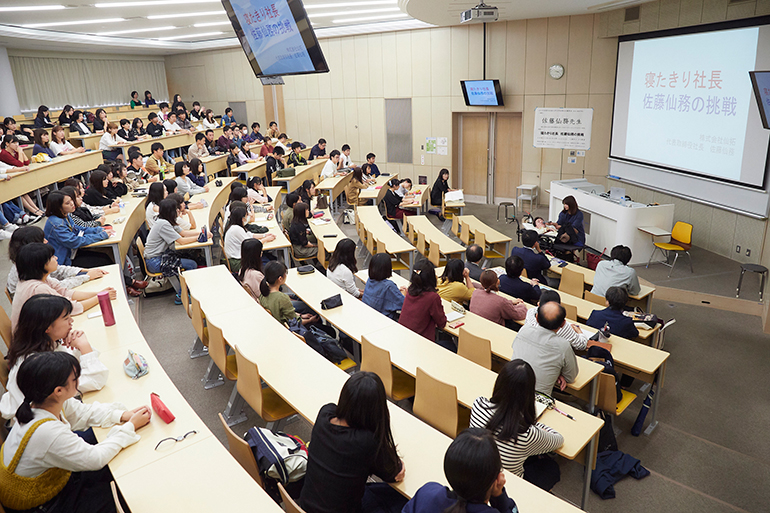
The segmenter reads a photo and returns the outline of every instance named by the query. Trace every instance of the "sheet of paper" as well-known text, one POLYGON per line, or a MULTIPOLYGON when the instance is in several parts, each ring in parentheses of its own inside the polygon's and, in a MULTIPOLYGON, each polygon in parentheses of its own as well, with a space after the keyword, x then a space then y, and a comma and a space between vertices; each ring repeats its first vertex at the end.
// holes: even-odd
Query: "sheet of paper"
POLYGON ((446 313, 447 324, 448 323, 453 322, 464 317, 464 316, 465 315, 455 311, 453 311, 446 313))

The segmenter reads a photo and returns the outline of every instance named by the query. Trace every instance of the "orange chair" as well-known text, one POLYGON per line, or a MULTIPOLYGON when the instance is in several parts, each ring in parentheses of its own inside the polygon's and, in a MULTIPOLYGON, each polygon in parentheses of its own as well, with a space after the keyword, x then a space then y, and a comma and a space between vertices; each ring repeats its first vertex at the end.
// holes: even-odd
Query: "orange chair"
POLYGON ((649 267, 655 253, 659 249, 666 259, 666 261, 658 262, 670 267, 668 277, 670 277, 676 264, 680 252, 686 253, 688 257, 691 269, 691 273, 693 273, 692 260, 689 251, 692 246, 692 237, 693 225, 688 223, 678 221, 673 227, 669 243, 663 243, 655 242, 653 251, 646 267, 649 267), (674 254, 674 262, 670 264, 668 262, 672 253, 674 254))

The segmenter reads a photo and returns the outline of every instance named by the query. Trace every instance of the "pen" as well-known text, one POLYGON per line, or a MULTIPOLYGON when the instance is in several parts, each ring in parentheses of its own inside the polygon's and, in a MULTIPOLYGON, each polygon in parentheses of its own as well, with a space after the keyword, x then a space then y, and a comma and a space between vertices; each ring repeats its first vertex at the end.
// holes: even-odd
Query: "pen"
POLYGON ((574 421, 575 419, 571 415, 564 412, 554 406, 553 409, 557 412, 561 414, 574 421))

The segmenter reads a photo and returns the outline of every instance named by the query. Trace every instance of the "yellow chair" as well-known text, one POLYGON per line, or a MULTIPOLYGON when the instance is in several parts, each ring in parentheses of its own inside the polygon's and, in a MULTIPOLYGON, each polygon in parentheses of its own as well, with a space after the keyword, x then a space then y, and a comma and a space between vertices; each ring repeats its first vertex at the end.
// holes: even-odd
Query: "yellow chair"
POLYGON ((572 321, 578 322, 577 321, 577 307, 574 305, 562 303, 563 308, 564 307, 566 314, 566 318, 572 321))
POLYGON ((224 260, 225 264, 230 272, 232 273, 232 269, 228 258, 225 252, 225 246, 224 229, 221 222, 218 226, 219 238, 219 244, 222 256, 224 260))
MULTIPOLYGON (((303 262, 311 262, 316 257, 302 258, 298 258, 295 254, 294 249, 294 245, 290 243, 290 248, 289 246, 291 257, 291 261, 303 265, 303 262)), ((288 231, 284 229, 283 231, 287 239, 291 240, 290 239, 288 231)))
POLYGON ((617 402, 616 388, 614 378, 612 375, 602 372, 599 377, 599 389, 597 397, 597 406, 602 410, 617 416, 621 415, 630 404, 638 397, 633 393, 626 390, 622 390, 622 399, 617 402))
POLYGON ((693 225, 679 221, 673 227, 669 243, 664 243, 654 242, 654 248, 646 267, 651 263, 656 251, 659 249, 666 259, 666 261, 658 262, 670 267, 668 277, 670 277, 678 259, 679 253, 685 253, 688 257, 691 269, 691 273, 693 273, 692 260, 689 251, 692 246, 692 235, 693 225), (672 252, 674 255, 674 262, 671 264, 667 263, 672 252))
POLYGON ((470 333, 464 328, 460 327, 459 332, 457 354, 487 369, 492 369, 492 360, 491 343, 489 339, 478 337, 470 333))
POLYGON ((332 256, 326 251, 324 243, 322 238, 318 238, 318 256, 317 258, 322 266, 325 268, 328 268, 328 264, 327 259, 332 256))
POLYGON ((190 358, 197 358, 208 354, 209 337, 204 314, 203 313, 199 301, 191 295, 190 298, 190 308, 192 324, 197 336, 197 337, 190 351, 190 358))
POLYGON ((13 300, 13 296, 10 292, 8 288, 6 286, 5 291, 5 293, 10 303, 12 304, 13 300))
POLYGON ((281 421, 298 413, 273 390, 267 386, 263 388, 257 365, 242 354, 235 345, 236 360, 239 371, 236 388, 241 396, 267 424, 266 428, 272 431, 276 430, 281 421))
MULTIPOLYGON (((237 382, 238 369, 235 355, 228 355, 229 346, 224 338, 222 330, 209 321, 208 325, 209 337, 209 355, 211 359, 207 372, 203 380, 206 389, 223 384, 221 376, 230 381, 237 382), (211 387, 207 386, 211 382, 211 387)), ((246 416, 243 412, 244 400, 238 393, 235 383, 223 415, 228 425, 232 426, 246 420, 246 416)))
POLYGON ((460 207, 446 207, 445 193, 442 193, 442 199, 441 210, 442 216, 446 219, 452 219, 456 216, 461 215, 461 211, 460 207))
POLYGON ((242 286, 252 297, 255 301, 259 302, 259 294, 255 294, 255 293, 248 284, 243 283, 242 286))
POLYGON ((374 345, 362 336, 361 345, 361 371, 368 372, 372 372, 378 375, 382 381, 387 395, 397 402, 415 396, 415 379, 399 369, 394 368, 391 363, 390 352, 374 345))
MULTIPOLYGON (((355 368, 357 365, 353 359, 346 358, 339 363, 333 364, 342 370, 346 372, 353 369, 349 374, 353 373, 355 368)), ((291 332, 294 336, 301 340, 304 343, 306 343, 306 339, 302 336, 295 332, 291 332)), ((286 325, 286 326, 288 330, 288 325, 286 325)))
POLYGON ((457 392, 456 387, 438 380, 426 373, 422 368, 418 367, 416 374, 416 386, 413 413, 428 424, 454 439, 460 431, 469 427, 470 415, 470 410, 460 405, 457 400, 457 392))
POLYGON ((10 319, 4 309, 0 306, 0 335, 5 343, 6 347, 9 348, 11 344, 12 340, 12 327, 10 319))
POLYGON ((440 251, 439 244, 430 239, 429 243, 428 256, 428 260, 436 267, 442 267, 447 264, 447 260, 439 258, 441 254, 440 251))
POLYGON ((283 502, 286 513, 306 513, 294 500, 288 493, 280 482, 278 482, 278 486, 280 495, 283 502))
POLYGON ((180 272, 179 274, 180 286, 180 295, 182 302, 182 304, 189 318, 192 318, 189 301, 189 290, 187 286, 185 276, 184 278, 184 273, 180 272))
POLYGON ((249 445, 245 440, 234 433, 225 420, 220 412, 218 415, 226 434, 230 453, 234 458, 252 477, 260 486, 264 487, 254 455, 249 445))
POLYGON ((603 306, 605 306, 606 302, 604 297, 594 294, 589 291, 585 291, 585 294, 584 299, 593 303, 603 306))
POLYGON ((559 286, 559 291, 560 291, 578 298, 582 298, 584 290, 584 275, 579 272, 573 271, 565 267, 562 270, 561 280, 559 286))
MULTIPOLYGON (((394 272, 398 271, 407 270, 409 269, 409 266, 407 265, 396 256, 391 255, 391 267, 394 272)), ((386 246, 383 242, 379 240, 375 240, 376 252, 378 254, 382 253, 387 254, 386 246)))
POLYGON ((137 237, 136 242, 138 251, 143 267, 145 271, 145 275, 144 279, 145 281, 151 278, 162 278, 163 274, 159 272, 151 272, 147 267, 144 255, 145 248, 143 243, 141 237, 137 237))

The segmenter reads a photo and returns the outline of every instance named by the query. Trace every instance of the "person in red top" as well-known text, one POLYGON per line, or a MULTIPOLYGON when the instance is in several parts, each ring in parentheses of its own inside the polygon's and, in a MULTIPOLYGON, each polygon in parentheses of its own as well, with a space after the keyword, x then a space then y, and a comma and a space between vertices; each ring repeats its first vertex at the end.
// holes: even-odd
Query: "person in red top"
POLYGON ((261 157, 266 158, 273 153, 274 147, 274 146, 270 144, 270 139, 266 138, 265 138, 262 145, 260 149, 260 155, 261 157))
MULTIPOLYGON (((0 145, 0 161, 15 168, 25 168, 30 164, 30 160, 26 156, 19 146, 19 140, 13 135, 6 134, 2 138, 0 145)), ((40 219, 45 214, 35 204, 31 199, 27 193, 21 196, 24 208, 37 217, 27 221, 34 222, 40 219)))
POLYGON ((437 292, 437 285, 435 267, 430 261, 424 259, 415 264, 411 277, 411 283, 407 291, 399 321, 403 325, 415 332, 432 341, 436 340, 436 328, 443 329, 447 321, 441 299, 437 292))

